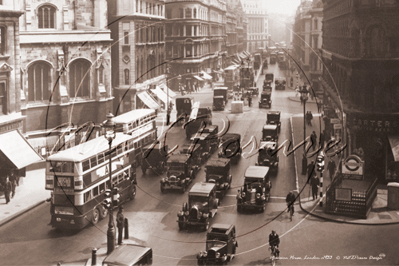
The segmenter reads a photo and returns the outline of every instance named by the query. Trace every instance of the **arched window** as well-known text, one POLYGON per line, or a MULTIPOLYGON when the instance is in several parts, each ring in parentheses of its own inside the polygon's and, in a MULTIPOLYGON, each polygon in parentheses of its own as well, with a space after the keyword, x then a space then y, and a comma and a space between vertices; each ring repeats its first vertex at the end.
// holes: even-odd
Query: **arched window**
POLYGON ((38 8, 38 28, 55 28, 55 21, 56 11, 55 7, 54 7, 50 5, 44 5, 38 8))
POLYGON ((91 65, 89 61, 82 59, 78 59, 73 61, 69 67, 69 79, 70 93, 70 97, 74 98, 75 97, 90 97, 90 75, 91 77, 90 69, 91 65))
POLYGON ((48 63, 44 62, 36 62, 29 67, 28 72, 28 101, 48 101, 50 97, 51 91, 51 77, 50 75, 51 71, 51 67, 48 63))
POLYGON ((125 85, 130 85, 130 73, 129 69, 125 69, 124 71, 124 75, 125 85))
POLYGON ((197 8, 194 8, 193 11, 193 18, 197 18, 197 8))
POLYGON ((141 70, 140 78, 141 76, 140 80, 143 81, 145 78, 144 79, 145 75, 144 77, 145 69, 145 64, 143 56, 141 58, 141 66, 140 70, 141 70))

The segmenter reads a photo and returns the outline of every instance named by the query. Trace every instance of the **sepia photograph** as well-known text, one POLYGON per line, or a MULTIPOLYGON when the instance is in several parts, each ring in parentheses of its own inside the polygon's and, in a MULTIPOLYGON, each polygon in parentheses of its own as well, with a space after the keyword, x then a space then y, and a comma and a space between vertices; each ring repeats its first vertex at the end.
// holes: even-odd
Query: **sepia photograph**
POLYGON ((399 0, 0 0, 0 266, 122 265, 126 266, 141 265, 173 266, 214 265, 276 266, 291 265, 399 265, 399 0))

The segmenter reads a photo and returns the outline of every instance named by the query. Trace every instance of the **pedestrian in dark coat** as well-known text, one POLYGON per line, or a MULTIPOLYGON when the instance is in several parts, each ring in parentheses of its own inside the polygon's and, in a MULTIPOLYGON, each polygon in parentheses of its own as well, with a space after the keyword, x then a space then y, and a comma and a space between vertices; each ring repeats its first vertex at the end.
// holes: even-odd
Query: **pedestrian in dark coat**
POLYGON ((317 145, 317 136, 314 130, 310 137, 312 142, 313 151, 314 151, 317 145))
POLYGON ((307 169, 307 176, 310 177, 315 175, 316 174, 315 171, 315 165, 314 161, 312 161, 308 164, 307 169))
POLYGON ((329 172, 329 176, 331 180, 332 182, 333 180, 334 172, 336 168, 336 164, 334 160, 332 159, 330 159, 328 164, 327 167, 327 168, 329 172))
POLYGON ((324 135, 325 129, 321 134, 320 132, 319 144, 322 149, 324 147, 324 143, 325 139, 324 135))
POLYGON ((317 199, 318 190, 320 183, 320 182, 319 178, 315 175, 314 174, 310 180, 309 184, 311 185, 312 189, 312 194, 313 200, 317 199))
POLYGON ((11 182, 10 182, 8 177, 7 176, 6 182, 4 188, 4 193, 6 201, 6 203, 7 205, 10 201, 10 194, 12 190, 12 186, 11 182))
POLYGON ((122 243, 122 237, 124 226, 124 221, 125 219, 123 213, 123 208, 121 205, 117 214, 117 219, 118 237, 118 245, 121 245, 122 243))

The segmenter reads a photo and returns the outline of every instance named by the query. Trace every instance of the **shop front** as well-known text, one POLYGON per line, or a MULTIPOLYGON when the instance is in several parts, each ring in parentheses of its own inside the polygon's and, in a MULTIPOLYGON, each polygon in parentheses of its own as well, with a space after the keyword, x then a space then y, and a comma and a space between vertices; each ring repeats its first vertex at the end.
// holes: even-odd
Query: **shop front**
POLYGON ((380 183, 397 182, 399 181, 399 114, 370 113, 352 112, 348 114, 348 128, 351 135, 351 152, 357 154, 363 158, 366 164, 365 169, 365 178, 368 179, 376 177, 380 183))
POLYGON ((26 167, 32 164, 43 161, 43 157, 38 154, 28 142, 20 132, 19 130, 15 130, 0 135, 0 182, 4 184, 7 176, 12 172, 19 176, 25 176, 25 171, 26 167))

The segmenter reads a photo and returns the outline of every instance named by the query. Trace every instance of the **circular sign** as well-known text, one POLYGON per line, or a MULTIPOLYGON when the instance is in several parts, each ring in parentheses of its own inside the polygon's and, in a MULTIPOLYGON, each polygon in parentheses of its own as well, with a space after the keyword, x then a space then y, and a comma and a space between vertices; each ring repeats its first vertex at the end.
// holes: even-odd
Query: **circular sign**
POLYGON ((350 155, 352 156, 348 156, 348 157, 345 161, 345 166, 348 171, 357 171, 361 165, 361 159, 357 156, 350 155))

